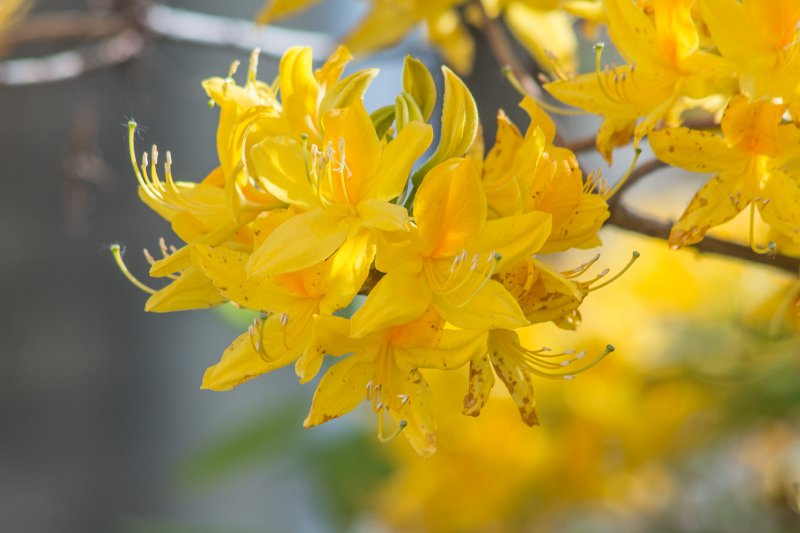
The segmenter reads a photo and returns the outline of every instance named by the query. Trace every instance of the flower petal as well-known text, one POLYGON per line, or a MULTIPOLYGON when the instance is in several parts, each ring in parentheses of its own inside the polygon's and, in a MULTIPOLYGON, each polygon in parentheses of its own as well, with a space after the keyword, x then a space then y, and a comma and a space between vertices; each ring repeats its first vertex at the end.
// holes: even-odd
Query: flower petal
POLYGON ((295 358, 296 354, 288 353, 267 362, 254 348, 254 342, 249 333, 245 332, 236 339, 225 351, 219 362, 206 370, 203 379, 202 388, 218 391, 224 391, 229 390, 253 378, 270 371, 290 364, 295 358))
POLYGON ((321 209, 315 209, 291 218, 276 228, 253 253, 248 261, 246 268, 249 275, 266 275, 297 271, 322 262, 335 252, 347 238, 349 231, 347 220, 330 214, 321 209))
POLYGON ((417 121, 413 121, 408 123, 394 139, 384 146, 380 163, 373 177, 363 185, 362 197, 387 201, 399 196, 403 191, 407 184, 411 170, 417 159, 421 157, 432 141, 433 131, 431 126, 417 121))
POLYGON ((729 172, 716 175, 699 190, 677 222, 673 225, 668 242, 671 248, 675 249, 701 241, 708 230, 732 219, 749 203, 750 199, 745 190, 745 174, 741 172, 729 172))
MULTIPOLYGON (((500 328, 515 329, 529 324, 517 302, 509 292, 498 281, 490 280, 476 293, 472 295, 453 294, 446 297, 435 295, 434 300, 434 306, 448 322, 458 327, 468 329, 491 329, 500 328)), ((468 283, 464 285, 475 287, 475 283, 468 283)), ((474 272, 474 276, 478 277, 481 275, 474 272)))
POLYGON ((374 359, 360 355, 351 355, 334 365, 325 373, 318 386, 314 395, 309 413, 303 424, 306 428, 318 425, 343 415, 349 412, 365 399, 367 383, 375 377, 375 364, 374 359))
POLYGON ((463 401, 463 409, 462 414, 470 416, 479 416, 481 410, 488 400, 495 381, 494 375, 488 354, 485 352, 470 361, 469 380, 468 392, 463 401))
POLYGON ((151 296, 146 302, 145 310, 149 312, 168 312, 212 307, 224 303, 226 299, 204 274, 194 266, 188 266, 177 279, 151 296))
POLYGON ((437 258, 442 257, 451 257, 461 252, 470 242, 480 234, 486 219, 487 210, 486 197, 474 167, 470 161, 465 159, 452 159, 434 167, 425 177, 414 200, 414 214, 417 224, 422 245, 421 255, 437 258))
POLYGON ((515 332, 504 330, 495 330, 490 333, 488 342, 490 359, 498 376, 505 385, 519 409, 522 420, 529 426, 539 425, 538 416, 536 410, 532 379, 531 375, 516 363, 515 359, 509 351, 514 345, 519 346, 519 338, 515 332))
POLYGON ((394 351, 397 358, 398 366, 408 368, 429 368, 443 370, 449 370, 461 367, 474 358, 486 353, 487 332, 483 330, 453 330, 445 329, 442 333, 438 343, 432 346, 403 347, 395 346, 394 351))
POLYGON ((402 272, 389 272, 374 287, 362 306, 352 317, 352 337, 362 337, 370 333, 409 322, 417 318, 427 310, 433 298, 431 291, 427 283, 417 274, 402 272))
POLYGON ((251 148, 249 153, 250 163, 248 169, 257 180, 274 196, 285 203, 305 209, 311 209, 319 205, 319 201, 308 180, 306 166, 306 156, 302 144, 295 140, 282 136, 275 136, 266 138, 251 148))

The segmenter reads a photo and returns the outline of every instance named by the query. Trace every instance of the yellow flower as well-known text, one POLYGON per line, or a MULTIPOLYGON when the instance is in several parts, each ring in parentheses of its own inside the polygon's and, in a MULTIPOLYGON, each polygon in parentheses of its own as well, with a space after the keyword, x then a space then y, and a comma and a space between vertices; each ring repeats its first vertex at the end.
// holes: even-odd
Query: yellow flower
MULTIPOLYGON (((238 306, 263 313, 263 318, 257 319, 249 331, 237 338, 224 354, 219 363, 208 369, 203 381, 203 387, 215 390, 227 390, 263 373, 288 365, 301 357, 309 342, 309 332, 316 314, 328 315, 348 305, 358 292, 369 269, 369 252, 360 256, 351 252, 348 247, 366 248, 363 244, 353 240, 326 261, 296 272, 274 276, 246 276, 245 268, 249 254, 222 247, 213 248, 200 244, 192 245, 192 259, 223 296, 238 306)), ((258 218, 255 229, 257 246, 279 222, 274 219, 287 219, 289 214, 272 211, 258 218)), ((299 359, 296 369, 299 376, 307 376, 305 360, 299 359)))
POLYGON ((432 455, 436 449, 436 423, 430 407, 431 397, 427 382, 418 369, 423 368, 446 370, 459 367, 486 349, 486 334, 482 331, 457 331, 444 329, 444 320, 431 307, 414 321, 375 331, 361 338, 353 338, 350 334, 350 321, 336 317, 317 317, 309 352, 315 354, 320 364, 323 353, 346 358, 331 367, 322 378, 315 393, 310 411, 304 423, 306 427, 315 426, 347 413, 364 400, 372 401, 373 410, 379 416, 379 439, 391 438, 383 434, 383 414, 388 412, 418 454, 424 457, 432 455))
POLYGON ((266 24, 279 19, 295 14, 319 3, 320 0, 268 0, 258 15, 256 21, 260 24, 266 24))
POLYGON ((573 28, 574 18, 563 9, 559 0, 481 0, 492 18, 502 12, 505 21, 515 37, 535 59, 538 65, 548 71, 563 74, 573 73, 577 67, 576 53, 578 43, 573 28))
POLYGON ((563 102, 602 116, 604 120, 597 134, 597 148, 610 163, 613 148, 626 144, 632 135, 636 144, 663 119, 675 124, 684 105, 679 99, 684 96, 697 99, 718 93, 731 94, 732 70, 722 58, 700 50, 698 33, 691 15, 692 0, 653 0, 651 20, 633 0, 607 0, 605 3, 610 35, 617 48, 629 64, 600 71, 599 54, 595 72, 581 75, 572 79, 555 81, 545 86, 548 91, 563 102))
POLYGON ((800 20, 800 4, 794 0, 775 0, 766 4, 758 0, 700 0, 698 4, 704 21, 721 55, 735 65, 742 89, 754 98, 779 96, 788 99, 796 90, 800 81, 800 45, 798 41, 798 24, 800 20))
POLYGON ((399 42, 417 26, 424 23, 428 39, 442 55, 447 63, 460 73, 467 73, 471 70, 474 54, 474 43, 455 8, 466 0, 372 0, 371 9, 355 29, 351 31, 345 39, 345 45, 357 54, 373 52, 399 42))
MULTIPOLYGON (((251 255, 247 266, 249 274, 278 274, 303 269, 323 261, 350 239, 358 239, 361 233, 407 231, 408 217, 405 208, 388 201, 399 196, 405 187, 412 165, 430 143, 433 134, 430 126, 420 122, 411 122, 389 143, 382 143, 361 100, 357 100, 348 107, 329 111, 323 119, 325 130, 320 145, 309 144, 307 137, 296 139, 284 136, 266 137, 248 152, 253 162, 251 170, 269 192, 286 203, 304 211, 280 225, 251 255)), ((352 250, 357 257, 367 250, 352 250)))
POLYGON ((601 194, 591 191, 593 182, 584 183, 577 160, 571 151, 554 146, 555 127, 552 120, 527 96, 520 105, 532 119, 524 138, 504 113, 498 113, 498 127, 495 143, 482 165, 482 181, 487 195, 490 218, 541 210, 552 215, 552 233, 539 252, 548 253, 565 250, 573 247, 590 248, 600 244, 597 233, 609 214, 606 200, 601 194))
POLYGON ((675 249, 700 241, 708 230, 731 219, 749 205, 751 209, 751 232, 750 241, 753 246, 752 230, 754 210, 758 208, 764 221, 796 243, 800 243, 800 177, 790 163, 800 159, 800 131, 792 124, 779 124, 786 107, 763 100, 751 102, 741 94, 730 100, 721 123, 724 138, 710 133, 681 128, 670 128, 652 133, 648 139, 658 158, 669 164, 697 172, 715 173, 714 177, 699 190, 683 214, 673 227, 668 242, 675 249))
POLYGON ((473 164, 470 159, 452 159, 433 168, 425 177, 414 200, 414 217, 416 224, 409 240, 379 243, 378 269, 388 272, 373 289, 363 306, 353 317, 353 332, 356 336, 414 319, 431 305, 449 322, 458 327, 484 329, 499 327, 514 328, 528 324, 517 303, 501 284, 491 278, 494 272, 538 250, 550 233, 550 215, 535 212, 486 222, 486 200, 473 164))

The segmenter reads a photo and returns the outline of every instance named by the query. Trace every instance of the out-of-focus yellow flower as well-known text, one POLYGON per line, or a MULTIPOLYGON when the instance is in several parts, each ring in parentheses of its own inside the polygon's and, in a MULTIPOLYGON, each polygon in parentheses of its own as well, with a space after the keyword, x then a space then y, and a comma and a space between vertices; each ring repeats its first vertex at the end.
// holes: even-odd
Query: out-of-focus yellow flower
POLYGON ((321 0, 268 0, 258 15, 256 20, 260 24, 266 24, 279 19, 290 16, 318 4, 321 0))
POLYGON ((754 246, 752 230, 754 210, 758 208, 763 219, 774 229, 796 243, 800 243, 800 179, 789 165, 800 158, 800 130, 793 124, 779 124, 786 107, 763 100, 750 102, 746 96, 739 95, 731 99, 721 123, 724 139, 711 133, 681 128, 670 128, 652 133, 649 141, 658 158, 670 164, 698 172, 714 172, 716 176, 699 191, 671 231, 669 244, 676 248, 701 241, 707 230, 730 220, 747 206, 751 207, 751 246, 754 246))
POLYGON ((574 73, 577 67, 577 39, 573 28, 574 18, 563 7, 559 0, 482 0, 490 17, 496 17, 502 13, 505 21, 515 37, 526 49, 542 68, 550 72, 555 72, 562 76, 574 73))
POLYGON ((474 56, 474 43, 462 21, 456 8, 466 0, 372 0, 370 10, 357 26, 347 36, 344 42, 355 54, 372 52, 395 44, 400 41, 419 25, 424 24, 430 41, 442 55, 447 63, 460 73, 468 73, 471 69, 474 56))

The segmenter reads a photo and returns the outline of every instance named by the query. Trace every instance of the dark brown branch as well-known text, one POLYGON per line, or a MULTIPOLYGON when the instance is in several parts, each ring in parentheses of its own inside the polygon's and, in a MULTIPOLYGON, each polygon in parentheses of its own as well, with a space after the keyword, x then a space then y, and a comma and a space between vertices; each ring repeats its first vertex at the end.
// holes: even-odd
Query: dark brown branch
MULTIPOLYGON (((773 256, 757 254, 748 246, 707 236, 702 241, 690 247, 702 253, 710 253, 743 260, 749 262, 770 266, 794 274, 800 273, 800 259, 777 254, 773 256)), ((656 220, 642 215, 633 211, 619 202, 612 211, 608 223, 619 228, 652 237, 667 241, 671 228, 671 223, 667 221, 656 220)))

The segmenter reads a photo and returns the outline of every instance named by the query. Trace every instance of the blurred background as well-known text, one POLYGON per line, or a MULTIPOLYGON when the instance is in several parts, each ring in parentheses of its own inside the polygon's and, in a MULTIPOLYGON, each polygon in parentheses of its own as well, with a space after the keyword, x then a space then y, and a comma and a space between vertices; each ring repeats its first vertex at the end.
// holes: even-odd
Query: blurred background
MULTIPOLYGON (((166 224, 139 201, 127 154, 126 123, 132 117, 146 128, 137 143, 171 150, 178 179, 199 181, 216 165, 215 138, 217 110, 209 109, 201 80, 226 73, 232 60, 247 61, 248 51, 227 45, 207 46, 149 35, 127 38, 115 52, 132 59, 65 79, 28 83, 29 70, 9 68, 20 57, 48 57, 98 41, 86 38, 26 41, 7 51, 0 72, 0 155, 3 165, 0 200, 1 314, 0 327, 0 519, 3 531, 76 532, 598 531, 799 531, 797 494, 800 477, 800 385, 798 322, 783 304, 790 279, 771 269, 685 252, 669 252, 664 243, 605 229, 602 265, 620 269, 635 248, 643 257, 622 279, 586 300, 583 325, 575 334, 544 325, 529 329, 527 345, 598 352, 610 341, 618 351, 572 382, 539 380, 537 398, 542 426, 531 429, 520 423, 515 406, 500 386, 479 419, 459 415, 464 376, 426 375, 435 389, 455 389, 437 404, 440 450, 431 461, 417 458, 402 438, 381 446, 374 436, 374 419, 365 411, 309 431, 300 427, 314 388, 298 386, 290 367, 221 394, 198 389, 203 373, 247 324, 248 318, 227 310, 156 315, 143 312, 145 296, 123 279, 107 250, 112 242, 126 245, 128 268, 144 279, 148 265, 139 250, 177 241, 166 224)), ((475 73, 467 79, 481 109, 487 140, 493 138, 495 110, 502 107, 524 127, 514 91, 505 83, 479 36, 475 73)), ((356 0, 336 0, 281 25, 312 33, 320 46, 331 45, 367 8, 356 0)), ((632 201, 674 218, 700 180, 667 170, 632 191, 632 201), (659 183, 685 184, 674 205, 657 195, 659 183)), ((411 51, 434 69, 438 60, 414 35, 400 47, 366 59, 382 71, 367 95, 370 109, 393 101, 404 55, 411 51)), ((135 15, 147 6, 136 2, 39 0, 27 19, 54 13, 135 15)), ((160 2, 175 9, 251 21, 262 6, 258 0, 160 2)), ((277 58, 263 55, 259 78, 270 81, 277 73, 277 58)), ((567 124, 567 137, 589 133, 597 125, 588 119, 567 124)), ((296 34, 276 33, 269 46, 281 51, 296 34)), ((62 59, 56 71, 70 74, 70 62, 62 59)), ((564 258, 571 266, 595 254, 564 258)), ((584 162, 590 167, 602 164, 590 156, 584 162)))

